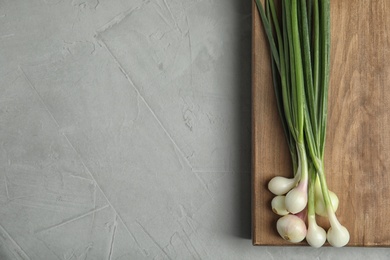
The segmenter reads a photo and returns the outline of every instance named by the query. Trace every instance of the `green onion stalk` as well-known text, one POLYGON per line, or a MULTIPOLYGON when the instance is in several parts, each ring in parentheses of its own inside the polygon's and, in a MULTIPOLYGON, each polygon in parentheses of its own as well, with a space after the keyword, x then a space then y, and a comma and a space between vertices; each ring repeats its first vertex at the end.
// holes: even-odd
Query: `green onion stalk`
POLYGON ((346 245, 349 240, 349 232, 338 220, 335 214, 338 206, 338 199, 335 193, 328 190, 324 167, 324 154, 326 130, 330 65, 330 0, 281 0, 281 13, 279 17, 273 0, 266 0, 264 6, 259 0, 255 0, 270 47, 272 76, 277 106, 282 125, 291 155, 294 175, 290 178, 276 176, 268 184, 269 190, 277 196, 271 202, 273 211, 282 216, 277 223, 277 230, 282 237, 292 242, 299 242, 306 238, 307 242, 314 247, 321 247, 327 239, 332 246, 339 247, 346 245), (328 217, 331 227, 327 232, 316 223, 316 214, 328 217), (303 216, 307 213, 307 227, 303 216))

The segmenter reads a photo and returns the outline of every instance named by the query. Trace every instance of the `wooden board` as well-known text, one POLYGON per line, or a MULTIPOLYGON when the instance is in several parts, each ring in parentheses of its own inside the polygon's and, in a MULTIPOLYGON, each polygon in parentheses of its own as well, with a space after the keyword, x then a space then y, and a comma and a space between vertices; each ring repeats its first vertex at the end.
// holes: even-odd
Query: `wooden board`
MULTIPOLYGON (((390 246, 390 93, 390 0, 369 0, 365 1, 349 0, 341 1, 331 1, 331 24, 332 28, 331 53, 331 74, 329 100, 328 127, 326 142, 325 164, 329 188, 339 196, 340 204, 337 214, 341 223, 349 229, 351 236, 349 246, 390 246)), ((293 245, 279 238, 275 226, 278 217, 270 210, 270 202, 273 196, 267 189, 267 183, 275 175, 291 176, 291 163, 278 116, 272 87, 268 46, 255 4, 253 2, 253 59, 252 64, 253 146, 253 201, 253 245, 293 245)), ((320 223, 327 223, 323 218, 320 223)))

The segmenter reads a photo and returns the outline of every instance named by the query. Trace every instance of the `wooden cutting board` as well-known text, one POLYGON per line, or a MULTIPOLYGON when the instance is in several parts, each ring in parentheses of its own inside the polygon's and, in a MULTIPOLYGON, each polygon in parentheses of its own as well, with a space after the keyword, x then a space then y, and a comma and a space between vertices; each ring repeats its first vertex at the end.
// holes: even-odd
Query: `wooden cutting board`
MULTIPOLYGON (((340 203, 337 215, 341 223, 349 229, 351 237, 349 246, 390 246, 390 35, 390 0, 345 0, 339 1, 333 0, 331 4, 331 24, 332 28, 331 53, 331 74, 329 100, 328 127, 326 141, 325 165, 329 188, 339 196, 340 203)), ((271 211, 270 202, 273 196, 267 189, 268 180, 277 175, 292 176, 291 163, 278 116, 271 79, 269 53, 267 43, 255 3, 253 3, 253 52, 252 75, 253 93, 252 98, 253 130, 253 201, 253 245, 293 245, 279 238, 276 229, 276 221, 278 217, 271 211)), ((326 223, 326 219, 322 219, 321 223, 326 223)))

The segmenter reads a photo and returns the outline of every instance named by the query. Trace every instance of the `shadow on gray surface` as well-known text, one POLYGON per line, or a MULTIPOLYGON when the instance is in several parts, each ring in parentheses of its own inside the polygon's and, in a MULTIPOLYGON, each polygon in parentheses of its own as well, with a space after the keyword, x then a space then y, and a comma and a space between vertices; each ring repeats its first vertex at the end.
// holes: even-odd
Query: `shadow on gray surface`
POLYGON ((239 41, 237 54, 235 63, 238 65, 237 71, 239 72, 239 81, 237 85, 237 93, 240 97, 239 107, 240 113, 239 127, 237 130, 239 140, 240 158, 240 169, 242 170, 237 173, 237 182, 240 186, 238 200, 239 224, 239 237, 247 239, 251 239, 251 145, 252 141, 251 130, 251 55, 251 38, 252 18, 251 13, 252 1, 237 1, 239 10, 242 18, 239 21, 239 37, 236 38, 240 40, 239 41))

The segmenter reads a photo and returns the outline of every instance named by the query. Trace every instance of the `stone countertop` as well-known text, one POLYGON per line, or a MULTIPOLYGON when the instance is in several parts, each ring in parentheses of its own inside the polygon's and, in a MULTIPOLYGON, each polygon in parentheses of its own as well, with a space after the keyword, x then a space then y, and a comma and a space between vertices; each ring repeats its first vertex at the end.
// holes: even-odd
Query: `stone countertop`
POLYGON ((0 2, 0 175, 0 259, 245 259, 390 259, 390 249, 342 248, 253 247, 250 238, 250 219, 251 67, 251 1, 213 0, 6 0, 0 2))

